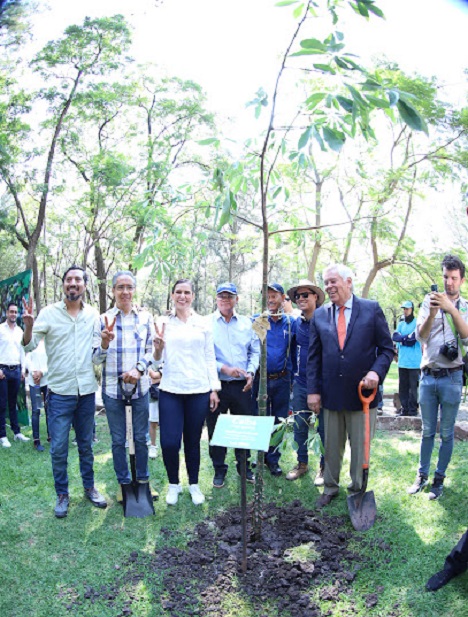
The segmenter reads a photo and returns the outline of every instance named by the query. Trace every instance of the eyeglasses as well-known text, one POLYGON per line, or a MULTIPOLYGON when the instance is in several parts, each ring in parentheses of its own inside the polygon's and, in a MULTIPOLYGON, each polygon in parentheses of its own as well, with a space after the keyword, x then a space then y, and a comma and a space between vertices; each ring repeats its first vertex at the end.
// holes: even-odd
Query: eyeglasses
POLYGON ((295 294, 295 299, 297 300, 300 298, 306 299, 310 296, 308 295, 317 295, 315 292, 311 291, 310 292, 306 292, 298 293, 295 294))
POLYGON ((132 291, 136 288, 134 286, 130 285, 118 285, 115 287, 116 291, 132 291))
POLYGON ((217 295, 217 299, 227 300, 231 300, 236 298, 236 296, 232 294, 224 293, 226 294, 219 294, 217 295))

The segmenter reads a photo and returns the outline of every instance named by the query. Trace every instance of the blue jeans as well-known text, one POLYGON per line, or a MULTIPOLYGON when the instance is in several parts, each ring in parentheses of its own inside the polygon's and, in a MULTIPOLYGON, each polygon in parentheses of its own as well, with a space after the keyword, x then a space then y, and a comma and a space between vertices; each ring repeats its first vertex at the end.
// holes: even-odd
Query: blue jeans
POLYGON ((56 494, 68 494, 68 484, 67 465, 70 429, 73 423, 75 428, 79 457, 81 475, 84 488, 88 489, 94 487, 94 476, 93 467, 94 457, 92 448, 95 407, 95 394, 82 395, 60 395, 49 390, 48 397, 48 407, 49 427, 51 438, 51 445, 50 450, 56 494))
POLYGON ((4 365, 0 366, 5 378, 0 380, 0 438, 6 437, 6 408, 8 402, 8 407, 11 429, 16 436, 20 431, 20 427, 18 423, 17 408, 17 397, 21 382, 21 367, 19 364, 16 368, 11 369, 4 365))
POLYGON ((49 435, 47 405, 47 394, 48 390, 47 386, 31 386, 30 384, 29 389, 31 404, 31 420, 33 436, 33 440, 40 440, 40 434, 39 428, 40 424, 40 410, 42 405, 42 401, 44 401, 44 406, 48 437, 49 435))
MULTIPOLYGON (((275 424, 278 424, 282 418, 286 418, 288 416, 290 400, 291 384, 291 376, 289 372, 286 375, 277 379, 267 379, 267 407, 266 416, 275 416, 275 424)), ((265 456, 265 460, 268 465, 278 464, 280 457, 280 452, 274 447, 271 446, 265 456)), ((254 381, 252 396, 255 415, 258 415, 258 405, 259 377, 258 373, 254 381)))
MULTIPOLYGON (((103 393, 103 402, 105 407, 112 443, 112 451, 114 467, 118 483, 123 484, 130 483, 132 479, 129 470, 125 446, 126 432, 125 401, 112 398, 103 393)), ((148 460, 148 449, 146 437, 149 414, 149 399, 147 394, 141 397, 131 400, 133 432, 135 447, 136 480, 146 481, 149 479, 148 460)))
POLYGON ((432 375, 423 373, 420 384, 420 406, 423 426, 420 453, 419 473, 428 476, 430 469, 430 465, 437 425, 439 406, 440 408, 440 445, 437 465, 435 473, 443 478, 452 455, 454 440, 454 427, 462 395, 462 369, 437 378, 432 375))
POLYGON ((179 484, 179 453, 183 436, 186 467, 190 484, 198 484, 200 461, 200 444, 202 431, 205 419, 209 411, 209 393, 191 394, 175 394, 160 390, 159 407, 160 441, 163 458, 170 484, 179 484))
MULTIPOLYGON (((302 412, 295 415, 294 428, 294 440, 298 446, 297 453, 297 458, 299 463, 308 463, 308 449, 306 443, 308 439, 309 429, 309 421, 311 416, 311 412, 303 411, 308 409, 307 404, 307 387, 294 382, 293 387, 293 395, 292 406, 293 412, 302 412)), ((321 408, 321 412, 318 416, 318 426, 317 430, 324 448, 325 445, 324 414, 321 408)), ((320 468, 324 469, 324 457, 322 453, 320 460, 320 468)))

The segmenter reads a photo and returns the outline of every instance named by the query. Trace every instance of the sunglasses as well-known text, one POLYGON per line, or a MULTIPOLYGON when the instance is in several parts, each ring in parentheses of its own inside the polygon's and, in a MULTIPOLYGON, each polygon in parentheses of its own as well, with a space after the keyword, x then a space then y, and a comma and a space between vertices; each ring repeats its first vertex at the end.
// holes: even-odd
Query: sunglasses
POLYGON ((318 295, 311 291, 310 292, 306 292, 298 293, 295 294, 295 299, 297 300, 300 298, 306 299, 310 296, 308 295, 318 295))

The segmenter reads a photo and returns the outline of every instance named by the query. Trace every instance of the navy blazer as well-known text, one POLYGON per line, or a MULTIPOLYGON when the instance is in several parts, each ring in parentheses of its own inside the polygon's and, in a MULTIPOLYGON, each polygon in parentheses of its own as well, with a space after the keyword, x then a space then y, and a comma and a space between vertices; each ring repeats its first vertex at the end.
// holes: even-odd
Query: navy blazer
MULTIPOLYGON (((388 325, 381 308, 376 301, 359 298, 354 295, 351 315, 347 330, 344 348, 340 351, 332 302, 324 305, 315 311, 310 326, 310 335, 307 368, 307 394, 321 394, 321 407, 340 412, 342 410, 352 411, 363 410, 358 393, 358 384, 369 371, 374 371, 378 374, 381 384, 384 380, 394 356, 393 345, 388 325)), ((377 396, 376 396, 370 406, 377 407, 377 396)))

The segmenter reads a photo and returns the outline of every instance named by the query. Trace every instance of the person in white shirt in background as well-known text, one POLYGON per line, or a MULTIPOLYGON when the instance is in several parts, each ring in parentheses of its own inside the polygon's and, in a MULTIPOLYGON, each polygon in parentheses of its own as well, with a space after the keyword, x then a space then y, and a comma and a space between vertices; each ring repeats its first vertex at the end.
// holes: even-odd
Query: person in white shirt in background
POLYGON ((187 279, 179 279, 172 288, 172 297, 174 312, 162 323, 156 324, 156 336, 154 340, 156 360, 164 359, 164 365, 159 396, 160 441, 163 458, 169 481, 169 487, 166 502, 170 505, 175 505, 182 490, 179 480, 179 453, 183 436, 185 458, 189 482, 189 492, 195 505, 203 504, 205 498, 198 485, 200 461, 200 440, 205 419, 210 410, 214 411, 219 403, 218 391, 222 388, 218 378, 212 332, 206 319, 193 312, 192 305, 194 298, 192 282, 187 279))
POLYGON ((29 392, 31 403, 31 419, 33 435, 33 444, 35 449, 39 452, 45 451, 40 441, 40 408, 44 406, 47 430, 47 440, 50 441, 48 424, 47 407, 47 394, 48 390, 47 385, 48 382, 47 377, 48 370, 47 361, 47 357, 43 340, 41 340, 37 348, 31 352, 26 354, 25 367, 27 376, 26 380, 29 387, 29 392))
POLYGON ((149 454, 149 458, 154 459, 158 457, 157 435, 159 424, 159 386, 162 376, 161 369, 156 370, 156 371, 150 368, 148 374, 151 380, 149 407, 149 433, 150 437, 149 454))
POLYGON ((17 325, 18 307, 14 302, 10 302, 7 308, 6 321, 0 325, 0 446, 8 448, 12 446, 6 435, 6 408, 8 403, 10 426, 14 434, 14 441, 29 441, 29 439, 21 433, 17 413, 17 399, 21 382, 24 378, 24 369, 25 357, 21 342, 23 335, 23 330, 17 325))

